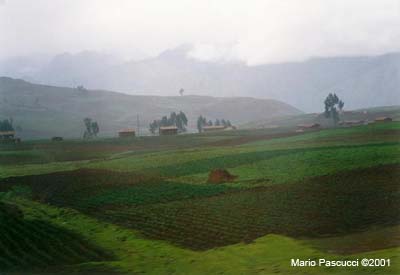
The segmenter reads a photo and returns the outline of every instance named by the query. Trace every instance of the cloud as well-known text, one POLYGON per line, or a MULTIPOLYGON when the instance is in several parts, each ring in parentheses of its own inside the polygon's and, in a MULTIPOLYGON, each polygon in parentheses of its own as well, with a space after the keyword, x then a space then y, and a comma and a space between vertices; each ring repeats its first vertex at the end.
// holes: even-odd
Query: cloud
POLYGON ((244 61, 240 60, 238 50, 238 43, 217 44, 205 43, 200 43, 193 46, 192 50, 188 52, 188 57, 191 58, 198 59, 203 61, 220 62, 231 62, 244 61))
POLYGON ((118 53, 125 56, 131 56, 138 52, 142 52, 147 55, 155 55, 164 50, 185 43, 195 44, 194 50, 189 53, 191 57, 208 60, 242 60, 252 64, 302 60, 314 56, 353 55, 376 54, 400 50, 400 0, 310 0, 302 1, 280 0, 252 0, 246 1, 224 0, 205 0, 201 1, 177 0, 164 1, 160 0, 133 1, 123 0, 35 0, 34 6, 30 0, 3 0, 0 10, 0 57, 28 54, 32 52, 57 53, 66 51, 77 52, 85 49, 118 53))

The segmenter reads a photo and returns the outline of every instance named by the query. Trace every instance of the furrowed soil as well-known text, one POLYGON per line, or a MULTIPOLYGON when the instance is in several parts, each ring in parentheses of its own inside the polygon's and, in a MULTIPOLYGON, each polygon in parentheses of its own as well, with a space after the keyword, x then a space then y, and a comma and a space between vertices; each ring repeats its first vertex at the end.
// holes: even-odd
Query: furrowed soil
POLYGON ((197 250, 203 250, 240 242, 248 242, 270 233, 280 234, 296 237, 321 237, 331 235, 341 235, 366 230, 371 226, 384 226, 398 224, 400 220, 400 210, 398 206, 400 201, 400 194, 397 180, 400 170, 400 165, 390 165, 350 171, 338 174, 319 177, 293 184, 285 184, 259 188, 207 198, 188 201, 183 201, 138 207, 108 208, 98 213, 98 217, 129 227, 139 230, 145 235, 151 238, 167 240, 178 245, 197 250))
POLYGON ((1 182, 2 188, 9 188, 15 184, 30 187, 32 198, 59 206, 74 208, 103 220, 138 230, 145 236, 150 238, 166 240, 177 245, 196 250, 205 250, 210 248, 243 242, 248 242, 270 233, 280 234, 295 237, 314 237, 338 236, 366 230, 372 226, 388 226, 398 224, 400 220, 398 176, 400 172, 400 165, 385 165, 317 177, 290 184, 281 184, 244 190, 238 189, 230 189, 224 185, 200 185, 161 183, 156 182, 152 179, 145 179, 131 173, 85 170, 44 175, 10 178, 1 182))

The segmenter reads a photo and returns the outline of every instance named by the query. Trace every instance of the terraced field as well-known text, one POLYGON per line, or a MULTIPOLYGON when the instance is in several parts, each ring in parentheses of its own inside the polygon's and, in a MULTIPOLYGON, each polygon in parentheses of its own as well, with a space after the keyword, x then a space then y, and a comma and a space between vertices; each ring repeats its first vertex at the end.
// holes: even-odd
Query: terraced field
POLYGON ((400 220, 400 196, 397 178, 400 172, 400 166, 394 165, 364 169, 360 169, 338 175, 317 177, 302 182, 258 188, 202 199, 178 201, 170 203, 163 203, 137 207, 112 207, 106 206, 103 213, 99 212, 96 215, 106 220, 139 230, 149 237, 160 239, 166 239, 177 244, 194 249, 209 249, 216 246, 220 246, 242 242, 248 242, 270 233, 280 234, 296 237, 313 237, 356 232, 372 226, 396 225, 400 220))
MULTIPOLYGON (((106 272, 151 273, 159 274, 218 273, 248 274, 252 273, 321 274, 325 269, 292 269, 289 265, 290 257, 324 257, 329 258, 373 256, 392 259, 393 267, 384 270, 384 274, 398 274, 400 270, 399 254, 400 190, 398 183, 400 172, 400 122, 394 122, 359 127, 331 129, 299 134, 287 129, 236 131, 219 133, 181 136, 174 140, 170 137, 156 139, 163 145, 152 148, 153 138, 124 141, 109 139, 82 143, 75 141, 57 145, 38 142, 17 147, 7 147, 0 155, 7 164, 0 167, 0 199, 6 207, 3 213, 13 213, 18 216, 11 219, 5 215, 0 230, 7 238, 0 243, 6 249, 0 250, 0 270, 106 272), (208 172, 217 168, 226 169, 236 177, 233 182, 217 184, 207 183, 208 172), (79 149, 88 146, 80 157, 72 158, 70 153, 79 155, 79 149), (29 161, 29 155, 38 156, 36 160, 29 161), (13 160, 12 154, 24 156, 13 160)), ((382 268, 336 270, 340 274, 356 274, 360 272, 381 274, 382 268)))

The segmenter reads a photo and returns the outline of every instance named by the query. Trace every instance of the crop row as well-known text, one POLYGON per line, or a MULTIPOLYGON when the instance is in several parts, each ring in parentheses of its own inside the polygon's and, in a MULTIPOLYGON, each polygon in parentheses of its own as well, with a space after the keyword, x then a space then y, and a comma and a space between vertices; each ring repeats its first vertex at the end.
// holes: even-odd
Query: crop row
POLYGON ((330 234, 340 234, 349 233, 364 229, 374 225, 381 225, 396 224, 400 222, 400 211, 398 207, 400 196, 398 192, 397 177, 400 167, 396 165, 392 165, 351 171, 341 174, 318 177, 305 181, 292 184, 278 185, 232 193, 201 199, 177 201, 168 203, 130 207, 116 207, 96 213, 98 217, 121 225, 139 230, 145 235, 151 238, 167 240, 176 244, 194 249, 204 249, 241 242, 246 242, 269 233, 285 234, 296 237, 303 236, 309 237, 330 234))

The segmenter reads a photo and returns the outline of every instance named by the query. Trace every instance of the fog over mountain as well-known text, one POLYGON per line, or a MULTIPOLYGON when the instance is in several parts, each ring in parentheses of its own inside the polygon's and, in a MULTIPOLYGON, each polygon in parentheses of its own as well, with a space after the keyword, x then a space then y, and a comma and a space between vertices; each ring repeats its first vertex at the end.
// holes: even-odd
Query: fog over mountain
POLYGON ((246 1, 224 0, 183 1, 137 0, 36 0, 0 0, 0 76, 24 79, 33 83, 72 87, 82 85, 91 89, 105 89, 132 94, 177 96, 179 89, 184 89, 186 95, 191 94, 223 97, 242 96, 274 99, 286 102, 306 112, 321 111, 323 100, 329 92, 336 92, 345 102, 345 108, 349 109, 385 105, 399 104, 400 0, 310 0, 304 1, 278 0, 256 0, 246 1))
POLYGON ((22 78, 34 82, 59 86, 75 87, 81 85, 91 89, 104 89, 118 91, 130 94, 157 95, 176 95, 182 87, 187 94, 223 96, 248 96, 280 100, 308 112, 321 111, 324 97, 330 92, 336 92, 346 103, 345 107, 349 109, 376 106, 383 106, 400 104, 400 53, 391 53, 375 56, 361 56, 314 58, 301 62, 269 64, 249 66, 239 61, 201 61, 193 57, 193 46, 183 45, 176 48, 164 51, 156 57, 127 62, 108 54, 87 51, 74 54, 64 53, 51 58, 40 58, 32 56, 10 59, 0 62, 0 75, 22 78))

